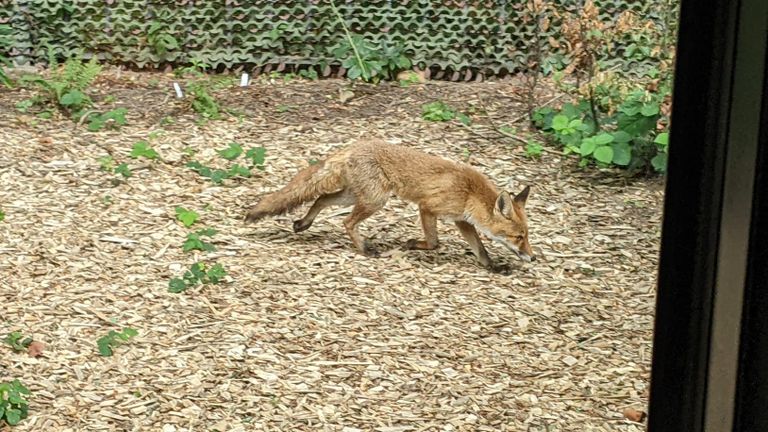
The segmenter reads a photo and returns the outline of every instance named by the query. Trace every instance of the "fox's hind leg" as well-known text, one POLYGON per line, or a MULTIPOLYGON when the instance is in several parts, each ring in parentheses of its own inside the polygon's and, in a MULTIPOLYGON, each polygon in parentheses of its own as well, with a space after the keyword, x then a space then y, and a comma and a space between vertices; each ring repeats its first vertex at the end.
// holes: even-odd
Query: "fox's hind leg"
POLYGON ((467 242, 480 263, 483 267, 492 268, 491 260, 484 246, 473 225, 463 221, 456 221, 455 223, 463 237, 467 242))
POLYGON ((361 222, 369 217, 384 206, 385 202, 376 203, 364 202, 358 201, 353 208, 352 212, 344 221, 345 228, 355 248, 363 254, 370 257, 375 257, 379 256, 378 251, 368 241, 363 239, 358 230, 358 226, 361 222))
POLYGON ((438 246, 437 219, 435 215, 424 208, 420 206, 420 218, 425 237, 425 240, 410 239, 406 243, 405 248, 413 250, 435 250, 438 246))
POLYGON ((304 217, 293 222, 293 229, 296 233, 301 232, 309 228, 319 213, 324 209, 330 206, 339 206, 350 205, 354 203, 354 196, 345 189, 334 193, 323 195, 316 200, 304 217))

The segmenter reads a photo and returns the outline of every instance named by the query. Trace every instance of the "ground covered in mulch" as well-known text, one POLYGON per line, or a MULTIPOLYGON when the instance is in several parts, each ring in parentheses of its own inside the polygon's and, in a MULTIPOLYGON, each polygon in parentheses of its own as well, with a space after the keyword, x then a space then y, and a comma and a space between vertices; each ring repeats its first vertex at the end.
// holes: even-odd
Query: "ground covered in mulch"
POLYGON ((12 430, 25 431, 426 431, 641 431, 645 425, 624 419, 625 408, 646 410, 663 187, 661 179, 626 179, 618 173, 578 168, 577 161, 546 151, 539 160, 528 158, 518 142, 494 132, 494 127, 524 124, 515 98, 520 86, 512 79, 474 83, 435 82, 405 88, 390 84, 357 86, 348 93, 348 81, 257 79, 248 87, 229 86, 216 93, 223 105, 239 115, 200 124, 186 101, 174 98, 171 75, 106 71, 98 81, 95 100, 103 107, 128 106, 128 124, 118 130, 89 132, 65 118, 46 120, 16 111, 15 104, 31 95, 28 90, 0 90, 0 209, 7 215, 0 225, 0 338, 16 329, 46 345, 39 358, 0 344, 0 382, 18 378, 32 390, 28 418, 12 430), (244 211, 260 194, 283 185, 300 167, 353 139, 378 137, 472 164, 512 192, 532 185, 528 206, 532 245, 539 259, 525 264, 499 245, 485 241, 492 258, 510 267, 506 273, 490 273, 479 267, 453 225, 439 224, 441 247, 436 251, 399 251, 406 239, 421 236, 416 207, 395 199, 361 226, 387 256, 376 259, 355 254, 342 227, 344 208, 325 212, 306 233, 293 234, 290 222, 302 211, 248 225, 242 222, 244 211), (233 165, 215 152, 234 141, 246 148, 264 146, 268 151, 264 170, 216 185, 184 165, 192 159, 218 169, 233 165), (180 294, 168 293, 168 283, 198 261, 222 265, 228 273, 223 283, 196 286, 180 294), (422 120, 422 105, 439 99, 471 115, 473 126, 422 120), (96 339, 129 326, 139 333, 108 357, 99 355, 96 339), (187 233, 213 227, 215 251, 182 251, 187 233), (135 141, 147 140, 163 160, 132 159, 128 156, 135 141), (133 169, 129 178, 102 170, 99 159, 109 155, 133 169), (176 205, 200 212, 200 220, 188 229, 175 219, 176 205))

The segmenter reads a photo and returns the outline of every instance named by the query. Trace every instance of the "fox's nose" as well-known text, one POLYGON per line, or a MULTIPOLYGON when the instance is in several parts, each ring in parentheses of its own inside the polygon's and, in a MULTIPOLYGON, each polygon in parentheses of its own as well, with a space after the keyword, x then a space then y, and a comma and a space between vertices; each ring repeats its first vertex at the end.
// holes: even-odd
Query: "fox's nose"
POLYGON ((535 256, 531 256, 530 259, 531 263, 532 262, 536 261, 536 257, 535 256))

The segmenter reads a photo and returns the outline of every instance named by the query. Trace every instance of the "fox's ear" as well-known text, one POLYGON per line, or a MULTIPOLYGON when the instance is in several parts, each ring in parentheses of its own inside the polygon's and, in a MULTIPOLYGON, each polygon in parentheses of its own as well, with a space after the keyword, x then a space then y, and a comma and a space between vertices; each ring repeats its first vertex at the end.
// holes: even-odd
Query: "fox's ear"
POLYGON ((495 207, 494 211, 507 218, 511 217, 513 213, 513 200, 509 193, 503 190, 498 196, 495 203, 495 207))
POLYGON ((521 192, 514 197, 514 203, 518 205, 522 208, 524 208, 530 191, 530 186, 526 186, 521 192))

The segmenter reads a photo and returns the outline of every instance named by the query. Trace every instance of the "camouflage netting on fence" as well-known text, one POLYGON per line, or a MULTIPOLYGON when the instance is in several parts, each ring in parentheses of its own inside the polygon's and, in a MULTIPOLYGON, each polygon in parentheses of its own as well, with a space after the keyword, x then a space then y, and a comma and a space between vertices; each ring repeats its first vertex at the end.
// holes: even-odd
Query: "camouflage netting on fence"
MULTIPOLYGON (((55 53, 66 56, 82 52, 86 58, 93 54, 111 62, 153 67, 182 63, 197 59, 218 68, 253 67, 258 71, 289 65, 317 65, 324 66, 338 64, 332 53, 333 48, 343 40, 344 34, 328 0, 224 0, 0 0, 0 24, 10 24, 12 31, 13 46, 5 52, 19 64, 45 62, 49 45, 55 53), (163 38, 170 41, 171 48, 163 49, 163 38)), ((351 30, 376 43, 383 40, 402 43, 408 56, 418 65, 447 73, 455 79, 468 79, 474 74, 503 74, 523 68, 533 35, 533 23, 523 17, 523 0, 495 1, 401 0, 335 1, 351 30)), ((608 20, 626 10, 632 10, 644 17, 654 17, 654 0, 601 0, 595 2, 608 20)), ((619 46, 614 61, 627 63, 628 69, 653 60, 624 59, 619 46)), ((578 0, 556 0, 560 8, 574 8, 578 0)), ((561 38, 555 21, 546 34, 557 40, 561 38)), ((552 59, 557 59, 557 50, 546 44, 552 59)))

